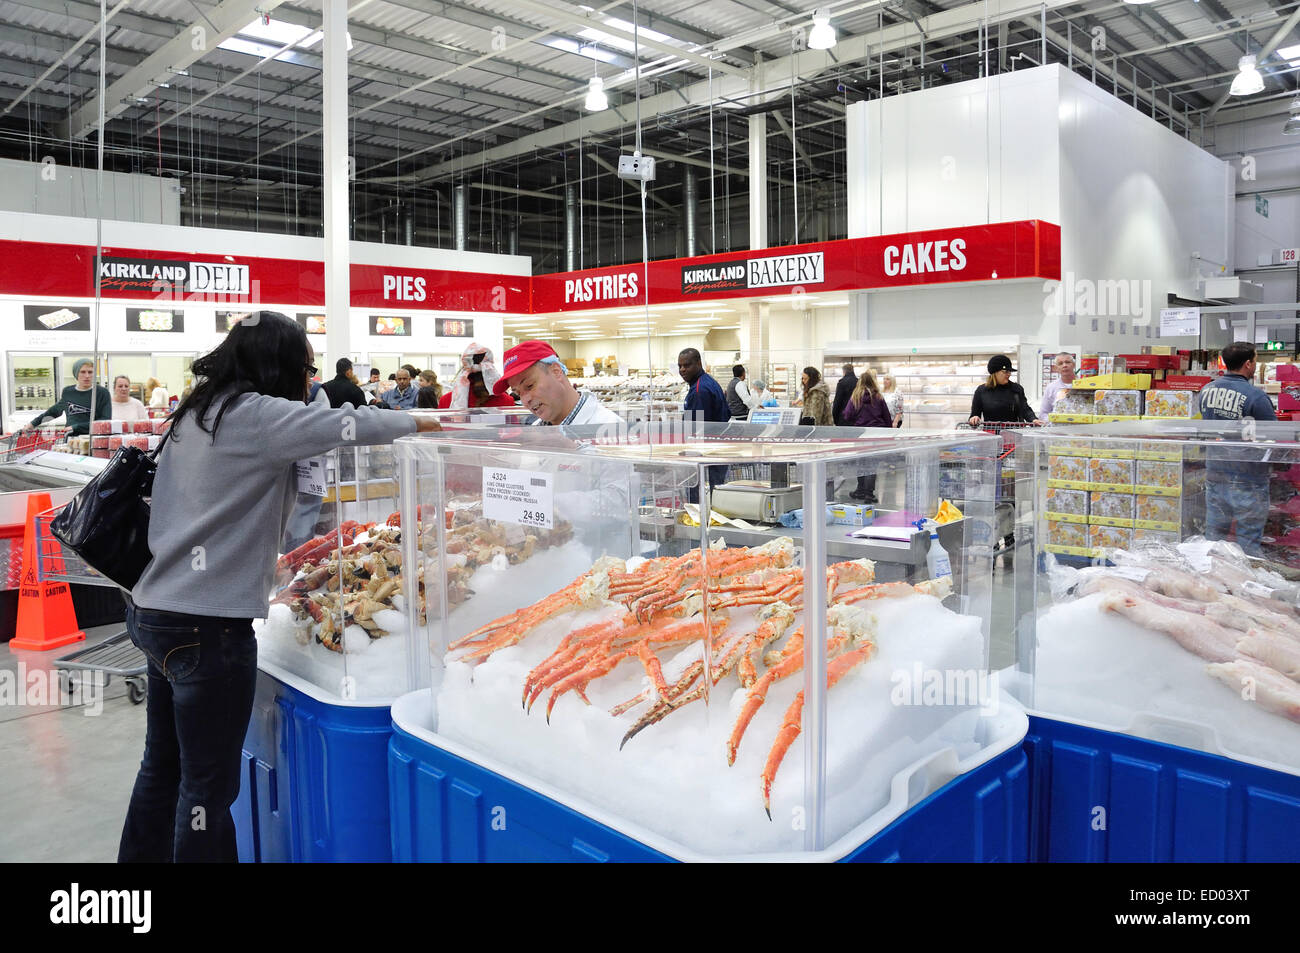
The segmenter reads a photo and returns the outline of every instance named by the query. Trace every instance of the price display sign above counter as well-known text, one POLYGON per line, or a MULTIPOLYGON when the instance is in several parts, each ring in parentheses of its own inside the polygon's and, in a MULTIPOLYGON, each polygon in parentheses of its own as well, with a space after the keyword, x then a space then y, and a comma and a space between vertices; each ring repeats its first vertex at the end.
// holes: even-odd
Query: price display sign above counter
POLYGON ((525 470, 492 469, 484 469, 482 480, 483 516, 488 519, 509 522, 520 525, 553 529, 553 486, 551 474, 525 470))

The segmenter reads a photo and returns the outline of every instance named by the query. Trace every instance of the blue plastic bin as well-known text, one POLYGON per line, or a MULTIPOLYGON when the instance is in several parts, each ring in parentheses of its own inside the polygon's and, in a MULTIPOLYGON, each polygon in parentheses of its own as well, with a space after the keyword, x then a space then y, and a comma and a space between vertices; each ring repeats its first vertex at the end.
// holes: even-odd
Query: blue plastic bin
MULTIPOLYGON (((405 862, 610 862, 636 862, 704 859, 652 835, 631 836, 557 800, 433 742, 431 733, 417 727, 428 722, 429 691, 404 695, 393 703, 394 728, 389 747, 389 786, 391 802, 393 860, 405 862)), ((814 859, 860 862, 887 861, 1024 861, 1028 860, 1030 797, 1028 763, 1020 743, 1026 723, 1021 715, 1020 728, 996 756, 939 788, 864 842, 814 859)))
POLYGON ((1043 862, 1151 862, 1300 861, 1300 776, 1199 751, 1033 715, 1025 745, 1033 778, 1031 856, 1043 862))
POLYGON ((240 861, 248 862, 391 861, 387 750, 392 727, 389 705, 352 705, 318 697, 314 686, 264 662, 259 669, 253 712, 243 748, 240 794, 233 808, 240 861))

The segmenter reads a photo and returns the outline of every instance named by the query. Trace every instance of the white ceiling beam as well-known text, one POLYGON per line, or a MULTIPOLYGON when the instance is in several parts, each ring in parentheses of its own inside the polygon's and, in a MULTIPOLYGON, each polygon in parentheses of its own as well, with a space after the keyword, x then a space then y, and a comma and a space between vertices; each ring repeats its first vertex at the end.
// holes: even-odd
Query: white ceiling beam
MULTIPOLYGON (((1257 63, 1262 64, 1287 38, 1290 33, 1300 22, 1300 7, 1297 7, 1286 20, 1275 32, 1257 56, 1257 63)), ((1230 88, 1223 92, 1214 104, 1207 112, 1205 116, 1206 120, 1212 120, 1218 111, 1225 105, 1231 94, 1230 88)))
MULTIPOLYGON (((36 89, 36 87, 72 57, 73 53, 99 31, 100 24, 96 23, 79 38, 52 64, 38 77, 14 100, 0 113, 0 117, 6 115, 11 111, 36 89)), ((120 0, 115 6, 107 12, 104 18, 104 24, 108 22, 128 4, 129 0, 120 0)))
MULTIPOLYGON (((917 28, 911 20, 856 36, 842 36, 833 51, 808 50, 762 63, 763 76, 773 78, 761 91, 764 98, 788 89, 792 67, 796 77, 805 80, 830 70, 879 56, 882 45, 885 51, 916 45, 917 28)), ((626 123, 612 110, 606 110, 493 147, 442 161, 412 175, 412 181, 426 181, 458 174, 491 163, 578 140, 581 136, 617 130, 626 123)), ((931 42, 973 31, 987 13, 990 23, 1023 19, 1037 21, 1044 6, 1049 10, 1075 5, 1078 0, 1045 0, 1041 4, 1021 0, 986 0, 977 0, 921 18, 921 24, 931 42)), ((749 101, 751 95, 748 70, 744 76, 725 75, 708 80, 642 99, 640 108, 643 120, 680 111, 685 104, 707 109, 712 100, 749 101)), ((440 148, 447 148, 473 136, 469 134, 447 139, 440 148)), ((625 85, 620 77, 605 83, 608 89, 625 85)))
MULTIPOLYGON (((259 15, 273 11, 284 0, 225 0, 201 15, 201 19, 183 30, 109 87, 104 94, 105 122, 112 120, 179 71, 183 70, 235 34, 259 15)), ((83 138, 96 127, 98 114, 98 99, 92 97, 61 126, 60 135, 73 139, 83 138)))

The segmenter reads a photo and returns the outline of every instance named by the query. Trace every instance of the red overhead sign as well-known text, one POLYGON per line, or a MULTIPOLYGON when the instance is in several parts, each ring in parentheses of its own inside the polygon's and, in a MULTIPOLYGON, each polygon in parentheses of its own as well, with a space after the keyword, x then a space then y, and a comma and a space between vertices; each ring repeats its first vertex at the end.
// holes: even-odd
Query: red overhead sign
POLYGON ((535 276, 532 280, 532 313, 547 313, 601 309, 643 304, 648 286, 650 305, 785 293, 832 292, 962 282, 1060 278, 1060 227, 1050 223, 1031 220, 925 231, 650 262, 647 277, 639 264, 535 276))
MULTIPOLYGON (((144 301, 211 303, 233 306, 265 303, 285 306, 318 307, 324 304, 324 264, 320 261, 172 252, 104 247, 101 263, 101 293, 104 298, 144 301)), ((350 265, 352 307, 384 309, 526 313, 529 305, 529 277, 359 264, 350 265)), ((94 296, 94 247, 86 246, 0 240, 0 294, 61 298, 89 298, 94 296)))

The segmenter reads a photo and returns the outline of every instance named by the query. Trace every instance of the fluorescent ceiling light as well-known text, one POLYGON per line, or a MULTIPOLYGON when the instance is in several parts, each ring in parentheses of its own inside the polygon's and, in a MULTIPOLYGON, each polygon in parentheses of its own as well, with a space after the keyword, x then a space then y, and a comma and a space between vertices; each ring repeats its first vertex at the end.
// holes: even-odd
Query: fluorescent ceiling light
POLYGON ((585 108, 590 112, 600 112, 605 110, 609 107, 608 97, 603 88, 603 82, 600 77, 594 76, 589 79, 588 89, 585 100, 585 108))
POLYGON ((1264 90, 1264 84, 1256 65, 1256 58, 1253 54, 1240 57, 1239 64, 1239 71, 1232 83, 1230 90, 1230 96, 1244 96, 1254 94, 1264 90))
POLYGON ((1144 5, 1148 3, 1154 2, 1154 0, 1125 0, 1123 1, 1132 5, 1144 5))
POLYGON ((310 28, 280 20, 272 20, 264 25, 260 16, 237 32, 240 35, 273 42, 278 45, 293 43, 302 39, 313 32, 310 28))
MULTIPOLYGON (((630 53, 634 50, 632 40, 604 32, 596 28, 589 27, 578 31, 576 35, 582 38, 604 46, 630 53)), ((659 42, 684 47, 689 46, 685 42, 646 27, 640 27, 638 31, 639 35, 659 42)), ((621 30, 629 34, 633 33, 633 23, 614 17, 604 17, 603 22, 611 27, 621 30)))
POLYGON ((828 50, 834 47, 837 41, 836 31, 830 24, 830 13, 828 8, 823 8, 813 11, 813 25, 808 35, 807 41, 809 49, 820 50, 828 50))
POLYGON ((813 300, 811 303, 815 306, 847 306, 851 303, 846 298, 845 300, 831 301, 813 300))
POLYGON ((1300 67, 1300 44, 1290 46, 1277 48, 1276 52, 1277 56, 1288 61, 1291 66, 1300 67))
POLYGON ((710 309, 690 310, 686 313, 697 314, 706 314, 708 315, 726 313, 734 313, 734 309, 724 308, 717 308, 715 309, 710 309))
MULTIPOLYGON (((300 49, 307 49, 324 39, 321 31, 279 20, 272 20, 264 25, 260 17, 238 31, 237 35, 218 44, 219 48, 264 58, 276 53, 279 48, 293 43, 300 49)), ((349 32, 347 40, 348 51, 353 48, 352 39, 349 32)))
POLYGON ((1284 125, 1282 132, 1283 135, 1300 135, 1300 96, 1291 102, 1289 109, 1290 116, 1284 125))

